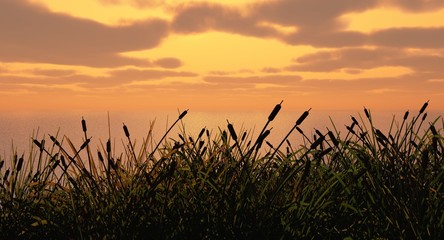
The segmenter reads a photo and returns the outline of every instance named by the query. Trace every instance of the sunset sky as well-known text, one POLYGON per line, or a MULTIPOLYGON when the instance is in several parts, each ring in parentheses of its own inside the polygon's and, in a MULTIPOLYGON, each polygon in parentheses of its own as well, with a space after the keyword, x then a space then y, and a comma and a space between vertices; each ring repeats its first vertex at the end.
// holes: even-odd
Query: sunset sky
POLYGON ((210 0, 195 1, 171 0, 82 0, 70 1, 48 0, 0 0, 0 111, 112 110, 189 109, 199 111, 216 110, 271 110, 274 105, 284 99, 286 109, 360 109, 364 106, 374 109, 405 109, 419 108, 425 101, 430 100, 430 109, 444 110, 444 1, 438 0, 229 0, 222 1, 210 0))

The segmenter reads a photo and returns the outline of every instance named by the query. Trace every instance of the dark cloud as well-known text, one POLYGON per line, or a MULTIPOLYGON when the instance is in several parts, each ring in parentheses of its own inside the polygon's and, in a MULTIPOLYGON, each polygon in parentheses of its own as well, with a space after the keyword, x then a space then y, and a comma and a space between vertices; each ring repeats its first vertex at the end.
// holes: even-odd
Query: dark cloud
POLYGON ((178 59, 176 58, 161 58, 163 59, 159 59, 153 62, 154 65, 164 68, 168 68, 170 69, 177 68, 181 67, 183 63, 178 59))
POLYGON ((388 3, 401 8, 408 11, 415 12, 431 11, 444 7, 444 1, 440 0, 389 0, 388 3))
POLYGON ((278 31, 268 26, 259 25, 259 18, 254 18, 234 8, 225 7, 221 5, 213 4, 202 4, 184 5, 176 9, 177 13, 172 24, 173 30, 179 33, 186 34, 198 33, 215 30, 257 37, 268 37, 280 35, 278 31))
POLYGON ((3 35, 0 39, 0 61, 41 62, 60 64, 82 65, 98 67, 112 67, 126 65, 145 65, 147 61, 120 56, 120 52, 140 50, 156 47, 167 34, 168 25, 165 21, 157 19, 142 21, 131 25, 114 27, 105 25, 89 20, 75 18, 70 16, 51 12, 44 8, 19 0, 1 0, 0 5, 0 31, 3 35))
POLYGON ((357 12, 366 10, 376 5, 378 1, 376 0, 362 0, 358 1, 352 0, 338 0, 334 1, 316 0, 279 0, 262 3, 257 5, 255 11, 256 15, 268 21, 286 26, 296 26, 303 29, 312 29, 312 31, 326 30, 331 31, 342 26, 342 23, 338 22, 337 18, 343 14, 351 12, 357 12))
POLYGON ((370 36, 372 44, 379 46, 384 46, 406 48, 444 48, 444 28, 399 28, 383 30, 374 33, 370 36))
POLYGON ((328 51, 322 51, 300 57, 293 61, 297 64, 286 67, 286 70, 293 71, 326 72, 330 72, 344 69, 345 70, 353 69, 353 71, 363 70, 381 67, 405 67, 417 72, 440 72, 444 63, 444 54, 437 52, 429 53, 431 52, 411 51, 394 48, 377 48, 373 49, 355 48, 345 48, 341 49, 328 51))

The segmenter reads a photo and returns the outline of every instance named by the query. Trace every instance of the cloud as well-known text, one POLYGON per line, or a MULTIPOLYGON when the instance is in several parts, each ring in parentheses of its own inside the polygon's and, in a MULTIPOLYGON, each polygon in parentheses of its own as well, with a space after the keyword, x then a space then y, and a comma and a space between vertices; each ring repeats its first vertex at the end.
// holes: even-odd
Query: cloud
POLYGON ((444 2, 441 0, 388 0, 387 2, 392 5, 408 11, 415 12, 431 11, 444 7, 444 2))
POLYGON ((372 43, 379 46, 383 46, 403 48, 444 48, 444 28, 398 28, 394 29, 390 29, 378 31, 374 33, 370 36, 371 42, 372 43))
POLYGON ((74 70, 53 69, 52 69, 35 69, 31 71, 34 74, 39 76, 54 77, 64 77, 71 76, 76 74, 76 71, 74 70))
POLYGON ((234 8, 226 7, 222 5, 201 3, 197 4, 183 5, 176 9, 176 15, 173 20, 172 25, 173 30, 178 33, 187 34, 200 33, 213 30, 235 33, 249 36, 262 37, 268 37, 280 35, 279 31, 278 31, 272 27, 259 24, 259 19, 252 17, 245 13, 243 13, 239 10, 234 8))
POLYGON ((57 13, 53 13, 42 7, 19 0, 0 1, 0 31, 3 35, 0 39, 0 61, 11 62, 40 62, 60 64, 80 65, 98 67, 113 67, 127 65, 133 65, 144 66, 147 61, 120 56, 121 52, 141 50, 156 47, 168 33, 168 24, 165 20, 153 19, 139 22, 126 26, 110 26, 89 20, 81 19, 57 13))
POLYGON ((280 85, 292 85, 302 80, 301 76, 293 75, 270 75, 266 76, 253 76, 247 77, 225 76, 210 76, 204 77, 204 80, 209 83, 224 84, 253 84, 266 83, 280 85))
POLYGON ((415 72, 419 73, 442 72, 442 67, 444 63, 444 54, 439 52, 415 51, 393 48, 383 48, 366 49, 364 48, 345 48, 327 51, 321 51, 294 59, 295 64, 287 67, 284 69, 291 71, 324 72, 328 72, 353 69, 352 71, 356 71, 388 66, 395 67, 405 67, 410 69, 415 72))
POLYGON ((180 59, 174 58, 162 58, 155 61, 154 60, 154 65, 164 68, 171 68, 169 69, 177 68, 181 67, 183 64, 180 59))
POLYGON ((97 0, 104 5, 115 5, 126 4, 128 3, 133 6, 138 7, 144 8, 149 7, 157 7, 161 5, 165 2, 164 1, 158 0, 97 0))

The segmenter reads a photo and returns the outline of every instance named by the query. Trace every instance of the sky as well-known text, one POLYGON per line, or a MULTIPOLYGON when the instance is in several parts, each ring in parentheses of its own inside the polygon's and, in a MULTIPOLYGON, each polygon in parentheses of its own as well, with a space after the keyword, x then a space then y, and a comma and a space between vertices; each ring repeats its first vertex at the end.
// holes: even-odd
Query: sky
POLYGON ((49 111, 88 110, 92 111, 190 109, 197 111, 245 110, 269 110, 283 99, 286 109, 305 109, 310 108, 333 110, 361 109, 365 106, 372 109, 392 110, 420 108, 427 99, 431 109, 444 110, 444 1, 440 0, 234 0, 217 1, 213 0, 83 0, 69 1, 47 0, 0 0, 0 111, 49 111))

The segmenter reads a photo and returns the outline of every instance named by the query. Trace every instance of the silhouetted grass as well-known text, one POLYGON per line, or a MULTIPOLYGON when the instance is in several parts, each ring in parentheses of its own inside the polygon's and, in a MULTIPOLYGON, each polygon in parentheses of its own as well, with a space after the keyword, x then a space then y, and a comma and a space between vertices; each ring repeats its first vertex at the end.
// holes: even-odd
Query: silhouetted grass
POLYGON ((204 128, 195 136, 190 136, 184 131, 176 137, 168 137, 168 133, 188 112, 184 111, 156 145, 152 137, 152 128, 138 149, 127 125, 122 125, 126 137, 124 153, 114 154, 110 139, 97 150, 92 150, 85 120, 81 121, 84 134, 83 144, 77 148, 67 137, 50 136, 48 140, 33 138, 33 147, 28 156, 19 156, 15 152, 10 159, 0 161, 0 219, 1 239, 260 239, 349 239, 443 239, 444 221, 443 158, 444 146, 443 135, 444 123, 441 117, 426 123, 427 102, 414 117, 410 117, 407 111, 400 123, 394 119, 388 132, 382 132, 374 125, 370 110, 364 108, 364 116, 351 117, 346 133, 341 135, 333 122, 330 130, 324 132, 314 129, 314 136, 307 136, 301 128, 310 110, 305 111, 295 122, 294 126, 276 147, 265 140, 273 132, 269 126, 281 109, 282 101, 273 110, 258 137, 254 139, 249 132, 237 129, 230 122, 216 132, 204 128), (287 138, 296 129, 307 143, 301 147, 292 146, 287 138))

